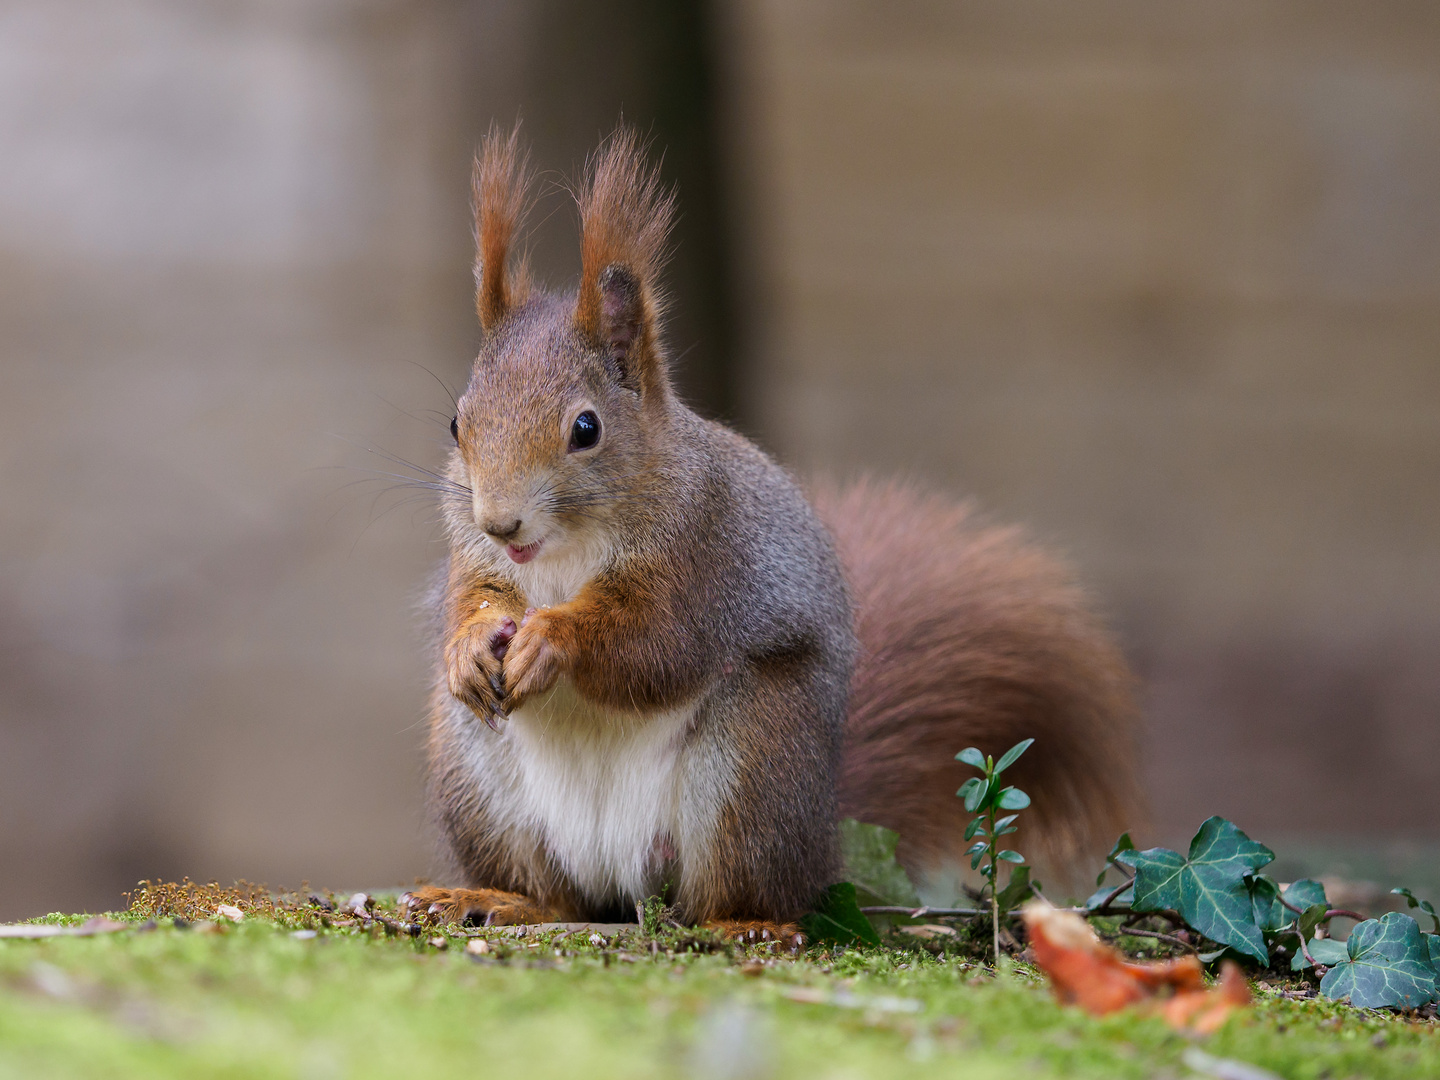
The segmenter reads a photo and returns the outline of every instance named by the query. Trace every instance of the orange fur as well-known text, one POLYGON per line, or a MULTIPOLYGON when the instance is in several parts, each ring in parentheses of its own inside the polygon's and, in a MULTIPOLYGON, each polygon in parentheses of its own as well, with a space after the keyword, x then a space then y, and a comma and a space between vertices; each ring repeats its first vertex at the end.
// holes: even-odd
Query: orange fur
POLYGON ((453 889, 437 887, 421 887, 400 896, 399 907, 409 920, 452 923, 481 922, 485 925, 504 925, 564 921, 564 911, 539 903, 521 894, 493 889, 453 889))
POLYGON ((501 321, 513 306, 524 302, 531 288, 527 266, 523 260, 518 270, 512 271, 508 265, 513 239, 527 211, 532 178, 528 152, 520 150, 518 121, 507 137, 493 125, 475 158, 472 173, 472 192, 477 250, 474 272, 476 284, 476 310, 483 328, 488 331, 501 321))
POLYGON ((717 665, 701 642, 676 636, 661 603, 662 584, 674 581, 674 575, 656 563, 637 559, 622 571, 615 571, 587 584, 571 602, 527 613, 505 660, 505 679, 511 694, 504 705, 508 711, 519 707, 523 700, 548 689, 560 674, 568 675, 584 697, 618 709, 639 712, 654 711, 680 702, 695 692, 706 674, 717 665))
POLYGON ((517 626, 523 617, 524 602, 512 584, 496 577, 478 575, 453 556, 447 578, 444 606, 446 627, 443 659, 448 692, 492 725, 500 711, 502 662, 494 653, 493 636, 504 619, 512 619, 517 626))

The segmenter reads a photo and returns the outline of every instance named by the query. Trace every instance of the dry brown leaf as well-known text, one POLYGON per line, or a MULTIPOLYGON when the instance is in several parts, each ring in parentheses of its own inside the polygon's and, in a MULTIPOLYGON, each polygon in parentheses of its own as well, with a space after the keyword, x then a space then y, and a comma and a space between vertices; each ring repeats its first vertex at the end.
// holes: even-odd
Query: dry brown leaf
POLYGON ((1234 1009, 1249 1004, 1251 996, 1240 968, 1228 961, 1223 965, 1218 987, 1208 991, 1204 986, 1200 962, 1194 955, 1146 964, 1131 963, 1098 940, 1089 925, 1077 915, 1057 909, 1040 901, 1032 901, 1022 910, 1037 965, 1047 973, 1059 1001, 1077 1005, 1094 1015, 1103 1015, 1131 1005, 1144 1005, 1157 1011, 1173 1028, 1207 1034, 1217 1029, 1234 1009))

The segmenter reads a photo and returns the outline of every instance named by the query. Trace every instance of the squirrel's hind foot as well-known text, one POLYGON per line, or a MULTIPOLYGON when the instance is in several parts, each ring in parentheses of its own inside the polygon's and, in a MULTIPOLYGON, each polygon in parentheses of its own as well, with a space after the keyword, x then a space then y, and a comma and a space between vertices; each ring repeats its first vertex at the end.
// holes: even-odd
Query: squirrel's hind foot
POLYGON ((555 921, 554 911, 524 895, 492 889, 451 889, 436 887, 422 887, 400 896, 399 905, 403 913, 413 921, 437 923, 483 925, 512 925, 555 921))
POLYGON ((786 947, 793 953, 798 953, 807 944, 805 936, 798 925, 793 923, 780 923, 764 920, 733 920, 719 919, 704 923, 706 927, 719 930, 728 939, 749 945, 774 941, 786 947))

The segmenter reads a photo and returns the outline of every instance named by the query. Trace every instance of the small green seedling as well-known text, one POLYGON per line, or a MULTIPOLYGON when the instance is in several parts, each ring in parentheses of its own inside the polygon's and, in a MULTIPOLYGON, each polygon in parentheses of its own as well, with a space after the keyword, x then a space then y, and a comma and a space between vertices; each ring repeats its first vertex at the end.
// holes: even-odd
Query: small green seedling
POLYGON ((676 912, 674 908, 667 905, 666 901, 670 888, 667 881, 661 887, 659 894, 651 896, 636 904, 637 921, 645 934, 652 936, 659 934, 664 927, 680 925, 675 922, 676 912))
POLYGON ((1022 892, 1029 892, 1028 867, 1020 866, 1026 861, 1018 851, 1000 848, 1000 837, 1016 832, 1016 812, 997 818, 996 811, 1019 811, 1029 806, 1031 800, 1025 792, 1013 786, 1000 787, 1001 774, 1017 761, 1035 740, 1031 738, 1018 743, 1002 755, 998 762, 973 746, 956 754, 956 759, 980 770, 984 776, 968 779, 956 793, 964 800, 966 812, 976 815, 963 834, 967 841, 981 836, 965 853, 971 857, 972 870, 978 868, 985 877, 991 905, 994 957, 999 962, 999 931, 1002 894, 1008 908, 1021 898, 1014 888, 999 889, 997 870, 1000 861, 1016 865, 1011 875, 1013 886, 1022 871, 1026 881, 1022 892))

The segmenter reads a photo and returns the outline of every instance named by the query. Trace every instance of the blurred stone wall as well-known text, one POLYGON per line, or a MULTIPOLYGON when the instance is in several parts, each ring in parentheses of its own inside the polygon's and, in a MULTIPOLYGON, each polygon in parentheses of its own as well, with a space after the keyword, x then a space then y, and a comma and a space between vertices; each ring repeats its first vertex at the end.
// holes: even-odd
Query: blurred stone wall
POLYGON ((139 876, 375 880, 420 872, 417 742, 423 682, 412 596, 434 554, 429 512, 384 491, 364 470, 392 468, 360 447, 377 442, 414 459, 433 458, 445 429, 404 415, 449 404, 418 362, 453 380, 467 347, 463 155, 449 154, 453 179, 440 172, 458 121, 444 22, 434 9, 333 4, 184 4, 153 0, 59 0, 8 6, 0 19, 0 329, 0 474, 5 494, 0 593, 0 918, 73 907, 112 907, 139 876))
POLYGON ((894 471, 966 495, 1069 552, 1114 618, 1146 681, 1147 766, 1158 834, 1181 840, 1209 813, 1225 813, 1264 835, 1375 831, 1434 837, 1440 736, 1440 206, 1440 10, 1425 4, 930 2, 836 4, 807 0, 743 0, 728 19, 739 97, 733 128, 755 267, 743 402, 763 438, 804 472, 894 471))
MULTIPOLYGON (((1111 612, 1147 681, 1148 757, 1158 836, 1222 811, 1269 839, 1277 829, 1323 837, 1356 827, 1434 839, 1433 772, 1440 741, 1440 517, 1435 480, 1440 457, 1440 24, 1429 5, 926 3, 872 5, 743 0, 706 7, 662 0, 226 0, 21 0, 0 13, 0 919, 115 903, 139 876, 246 877, 275 884, 388 885, 436 869, 420 810, 419 757, 426 665, 414 603, 440 550, 428 495, 383 477, 440 461, 452 405, 478 341, 469 289, 468 155, 489 123, 521 115, 549 178, 569 174, 621 113, 653 137, 682 196, 673 334, 685 392, 706 411, 736 420, 800 470, 901 472, 980 500, 1070 552, 1111 612)), ((552 191, 531 234, 541 276, 562 283, 575 273, 574 213, 552 191)))
POLYGON ((444 460, 453 405, 479 341, 470 273, 469 157, 489 124, 524 117, 546 191, 530 236, 541 276, 563 284, 579 267, 574 213, 558 185, 622 114, 670 151, 665 175, 690 193, 672 280, 681 303, 675 338, 688 355, 684 389, 711 413, 727 409, 724 234, 719 225, 710 71, 698 6, 631 0, 602 9, 569 1, 464 3, 447 0, 252 0, 196 4, 172 0, 49 0, 8 5, 0 15, 0 487, 0 920, 62 908, 108 909, 143 875, 356 885, 400 884, 437 868, 421 809, 420 756, 428 675, 416 603, 441 550, 430 496, 397 480, 444 460))

